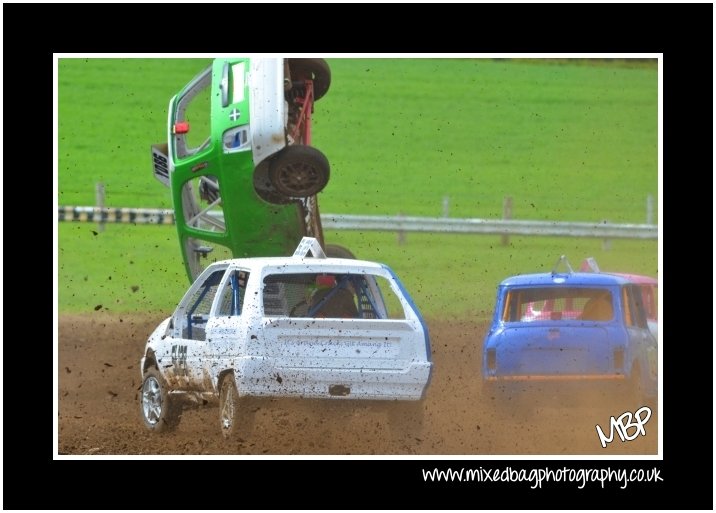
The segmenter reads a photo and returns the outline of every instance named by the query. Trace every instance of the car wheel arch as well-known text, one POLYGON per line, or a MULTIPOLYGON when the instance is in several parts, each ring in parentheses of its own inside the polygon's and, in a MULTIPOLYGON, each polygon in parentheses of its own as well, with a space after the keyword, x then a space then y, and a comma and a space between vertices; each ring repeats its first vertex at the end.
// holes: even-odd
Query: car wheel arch
POLYGON ((229 375, 232 375, 232 379, 236 379, 236 373, 234 368, 228 368, 223 370, 218 374, 216 382, 216 388, 217 392, 220 390, 221 384, 225 377, 229 375))
POLYGON ((154 367, 158 369, 159 368, 154 351, 152 350, 148 350, 145 357, 144 365, 142 371, 144 373, 146 373, 148 369, 154 367))

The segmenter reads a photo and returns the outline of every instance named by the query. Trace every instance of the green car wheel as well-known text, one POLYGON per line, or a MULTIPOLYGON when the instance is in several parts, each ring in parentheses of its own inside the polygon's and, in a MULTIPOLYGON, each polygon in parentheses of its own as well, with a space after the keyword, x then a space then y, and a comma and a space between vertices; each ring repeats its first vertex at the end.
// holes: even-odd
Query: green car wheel
POLYGON ((305 80, 313 80, 313 100, 316 101, 323 97, 328 91, 331 81, 331 74, 330 69, 327 63, 324 59, 316 58, 290 58, 288 61, 292 82, 299 82, 305 80))
POLYGON ((312 146, 295 145, 286 147, 278 153, 270 165, 269 174, 271 182, 277 191, 289 197, 307 197, 312 196, 323 190, 329 180, 330 172, 330 165, 324 154, 312 146))

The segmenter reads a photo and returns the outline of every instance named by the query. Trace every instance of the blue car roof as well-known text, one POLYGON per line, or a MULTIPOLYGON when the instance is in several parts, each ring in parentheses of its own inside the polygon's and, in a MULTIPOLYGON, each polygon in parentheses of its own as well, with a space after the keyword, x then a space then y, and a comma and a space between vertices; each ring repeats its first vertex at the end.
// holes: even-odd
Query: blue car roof
POLYGON ((568 286, 608 286, 628 284, 632 282, 622 277, 608 274, 588 272, 575 272, 571 273, 545 273, 527 274, 512 276, 505 279, 499 284, 502 286, 556 286, 561 287, 568 286))

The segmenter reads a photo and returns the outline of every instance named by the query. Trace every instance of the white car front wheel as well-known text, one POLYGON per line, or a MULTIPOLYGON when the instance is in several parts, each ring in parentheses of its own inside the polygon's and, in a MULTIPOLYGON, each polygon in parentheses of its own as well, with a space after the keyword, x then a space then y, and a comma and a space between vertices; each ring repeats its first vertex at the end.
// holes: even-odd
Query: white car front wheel
POLYGON ((151 430, 157 432, 167 431, 175 428, 179 424, 181 413, 181 408, 169 395, 166 383, 157 369, 153 366, 145 374, 143 383, 140 403, 142 419, 146 427, 151 430))

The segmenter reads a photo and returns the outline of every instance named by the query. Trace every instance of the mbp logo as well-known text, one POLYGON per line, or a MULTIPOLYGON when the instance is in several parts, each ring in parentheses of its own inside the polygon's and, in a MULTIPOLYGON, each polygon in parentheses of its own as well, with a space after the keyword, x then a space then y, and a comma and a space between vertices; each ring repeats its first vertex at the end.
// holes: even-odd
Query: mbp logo
POLYGON ((645 436, 646 432, 644 426, 650 418, 652 413, 649 407, 644 406, 638 410, 633 414, 630 412, 625 412, 616 419, 612 416, 610 419, 610 432, 609 437, 606 437, 600 426, 596 424, 596 428, 602 447, 606 448, 607 444, 612 442, 614 438, 615 429, 622 442, 634 440, 639 435, 645 436), (633 433, 628 432, 632 428, 634 429, 633 433))

